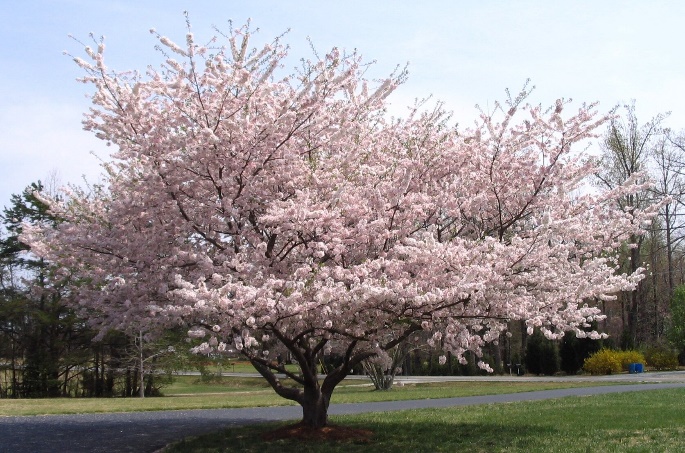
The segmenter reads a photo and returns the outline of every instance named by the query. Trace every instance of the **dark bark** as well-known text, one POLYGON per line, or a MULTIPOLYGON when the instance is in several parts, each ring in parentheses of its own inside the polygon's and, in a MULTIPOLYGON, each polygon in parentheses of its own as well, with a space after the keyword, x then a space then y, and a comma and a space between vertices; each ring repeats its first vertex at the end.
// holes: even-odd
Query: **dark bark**
MULTIPOLYGON (((638 335, 637 331, 638 327, 639 314, 642 298, 642 284, 638 283, 636 290, 630 293, 630 300, 627 325, 628 329, 627 341, 624 346, 628 348, 635 348, 638 344, 638 335)), ((636 245, 630 251, 630 257, 629 270, 631 274, 637 271, 641 264, 641 252, 643 237, 630 236, 630 242, 636 245)))
POLYGON ((314 387, 306 387, 304 388, 302 397, 299 402, 303 410, 303 414, 302 423, 308 427, 317 428, 324 428, 328 423, 328 411, 331 395, 324 394, 318 386, 314 387))
POLYGON ((279 396, 297 402, 303 409, 302 425, 317 429, 325 427, 328 423, 328 410, 332 394, 335 388, 349 373, 353 368, 364 360, 373 356, 373 352, 365 351, 354 353, 357 345, 357 340, 351 341, 343 358, 342 364, 330 371, 321 382, 317 373, 317 359, 326 340, 320 342, 311 348, 305 336, 300 336, 293 339, 288 338, 276 330, 271 330, 290 352, 299 365, 301 374, 290 373, 283 365, 269 361, 258 355, 254 355, 248 352, 243 352, 256 369, 267 381, 279 396), (302 387, 292 387, 284 386, 276 373, 282 373, 302 387))
POLYGON ((327 413, 332 393, 334 386, 327 386, 324 392, 316 374, 316 364, 314 356, 303 362, 298 362, 302 371, 299 381, 303 388, 289 387, 284 386, 273 370, 261 359, 253 357, 250 359, 255 368, 269 383, 279 396, 295 401, 301 406, 303 411, 302 424, 312 428, 322 428, 328 424, 328 417, 327 413))
POLYGON ((673 249, 672 226, 671 218, 670 205, 665 205, 665 225, 666 239, 667 255, 668 277, 668 300, 670 300, 672 296, 675 287, 674 280, 673 249))

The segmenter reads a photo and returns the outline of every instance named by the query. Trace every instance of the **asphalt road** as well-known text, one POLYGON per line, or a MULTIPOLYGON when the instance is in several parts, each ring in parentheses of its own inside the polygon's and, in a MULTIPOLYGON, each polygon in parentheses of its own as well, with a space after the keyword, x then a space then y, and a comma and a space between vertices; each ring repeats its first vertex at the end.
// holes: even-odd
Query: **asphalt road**
MULTIPOLYGON (((234 409, 177 411, 121 413, 12 417, 0 417, 0 452, 26 453, 61 452, 67 453, 94 452, 154 452, 170 442, 232 426, 283 420, 295 420, 301 418, 301 410, 298 405, 277 407, 234 409)), ((551 390, 499 395, 441 399, 330 405, 329 414, 334 415, 427 408, 435 408, 549 399, 571 396, 585 396, 612 393, 681 387, 685 387, 685 382, 663 382, 551 390)))

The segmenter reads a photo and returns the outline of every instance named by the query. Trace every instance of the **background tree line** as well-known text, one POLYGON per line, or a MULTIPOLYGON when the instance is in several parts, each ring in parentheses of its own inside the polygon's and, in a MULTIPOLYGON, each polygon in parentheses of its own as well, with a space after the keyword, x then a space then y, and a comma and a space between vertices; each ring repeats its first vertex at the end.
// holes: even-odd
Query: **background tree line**
POLYGON ((624 114, 610 123, 602 142, 601 170, 596 174, 599 188, 610 188, 629 178, 650 178, 653 182, 653 187, 636 196, 626 197, 623 201, 625 210, 637 208, 657 199, 669 198, 670 202, 663 205, 659 215, 642 236, 634 238, 635 247, 624 251, 622 267, 627 270, 643 267, 647 269, 646 276, 634 293, 620 294, 616 301, 603 302, 603 308, 607 318, 600 327, 612 336, 621 348, 634 348, 649 345, 666 345, 672 332, 671 305, 675 289, 685 282, 685 255, 683 250, 685 187, 685 137, 682 132, 677 133, 665 128, 663 122, 667 115, 659 115, 644 123, 638 122, 634 103, 624 107, 624 114))
POLYGON ((111 332, 100 341, 92 341, 96 333, 89 326, 87 316, 68 304, 70 293, 63 287, 53 285, 52 273, 58 270, 31 254, 27 246, 18 240, 24 222, 56 224, 59 220, 51 215, 44 204, 34 196, 35 191, 56 193, 39 182, 31 184, 20 193, 12 196, 9 207, 4 208, 0 217, 2 232, 0 239, 0 397, 127 396, 156 393, 158 387, 151 369, 183 368, 190 365, 170 365, 170 360, 181 360, 188 355, 170 354, 168 345, 179 341, 180 332, 169 332, 163 340, 155 342, 144 341, 140 336, 129 335, 123 332, 111 332), (141 386, 141 356, 146 379, 141 386))
MULTIPOLYGON (((152 370, 187 369, 204 365, 203 357, 190 357, 184 331, 169 332, 163 340, 149 341, 143 332, 111 332, 99 341, 92 341, 96 333, 89 327, 87 313, 79 312, 69 301, 70 295, 66 288, 53 284, 52 273, 59 271, 35 256, 18 239, 23 223, 59 223, 33 192, 57 193, 37 181, 12 198, 0 217, 2 228, 0 239, 0 397, 109 396, 153 395, 160 384, 152 370)), ((654 186, 640 194, 627 196, 622 202, 626 211, 644 206, 658 199, 669 197, 657 217, 642 236, 632 238, 636 246, 623 249, 622 270, 631 273, 642 266, 648 270, 635 292, 619 294, 616 300, 598 302, 607 316, 596 328, 611 335, 605 344, 615 347, 673 349, 682 354, 685 349, 685 279, 685 221, 685 133, 667 130, 663 125, 666 115, 659 115, 644 123, 639 123, 633 103, 624 107, 623 114, 612 120, 601 140, 601 152, 595 190, 611 189, 631 178, 652 179, 654 186)), ((487 358, 496 372, 517 374, 527 370, 537 374, 575 373, 582 367, 583 359, 601 346, 599 342, 566 337, 561 341, 551 342, 538 333, 529 337, 524 326, 511 325, 510 334, 490 349, 487 358)), ((438 363, 439 352, 425 349, 408 351, 402 360, 401 374, 480 374, 475 362, 463 366, 449 357, 445 364, 438 363)))

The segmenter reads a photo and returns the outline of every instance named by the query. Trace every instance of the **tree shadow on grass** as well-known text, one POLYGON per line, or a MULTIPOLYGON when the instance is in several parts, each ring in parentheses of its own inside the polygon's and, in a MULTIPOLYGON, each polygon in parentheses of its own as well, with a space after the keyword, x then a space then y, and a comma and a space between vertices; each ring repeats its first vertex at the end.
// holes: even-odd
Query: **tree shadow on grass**
POLYGON ((282 430, 286 423, 250 426, 229 429, 206 436, 185 440, 167 452, 227 452, 231 451, 250 452, 306 453, 329 452, 362 452, 366 453, 395 451, 414 452, 467 452, 471 453, 519 450, 524 451, 538 444, 537 439, 554 437, 558 432, 554 428, 528 425, 522 423, 504 425, 493 423, 471 423, 419 420, 409 418, 400 422, 393 421, 366 423, 346 423, 342 426, 351 430, 370 430, 374 433, 369 437, 338 440, 317 440, 287 439, 263 440, 274 436, 268 435, 276 430, 282 430))

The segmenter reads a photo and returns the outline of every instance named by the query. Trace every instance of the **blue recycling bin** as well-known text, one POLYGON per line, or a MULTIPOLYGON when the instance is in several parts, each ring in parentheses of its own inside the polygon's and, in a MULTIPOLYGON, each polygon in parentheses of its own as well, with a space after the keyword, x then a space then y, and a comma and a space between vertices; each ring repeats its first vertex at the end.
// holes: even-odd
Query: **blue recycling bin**
POLYGON ((629 367, 629 373, 631 374, 638 373, 642 373, 644 372, 644 368, 642 363, 630 363, 628 369, 629 367))

